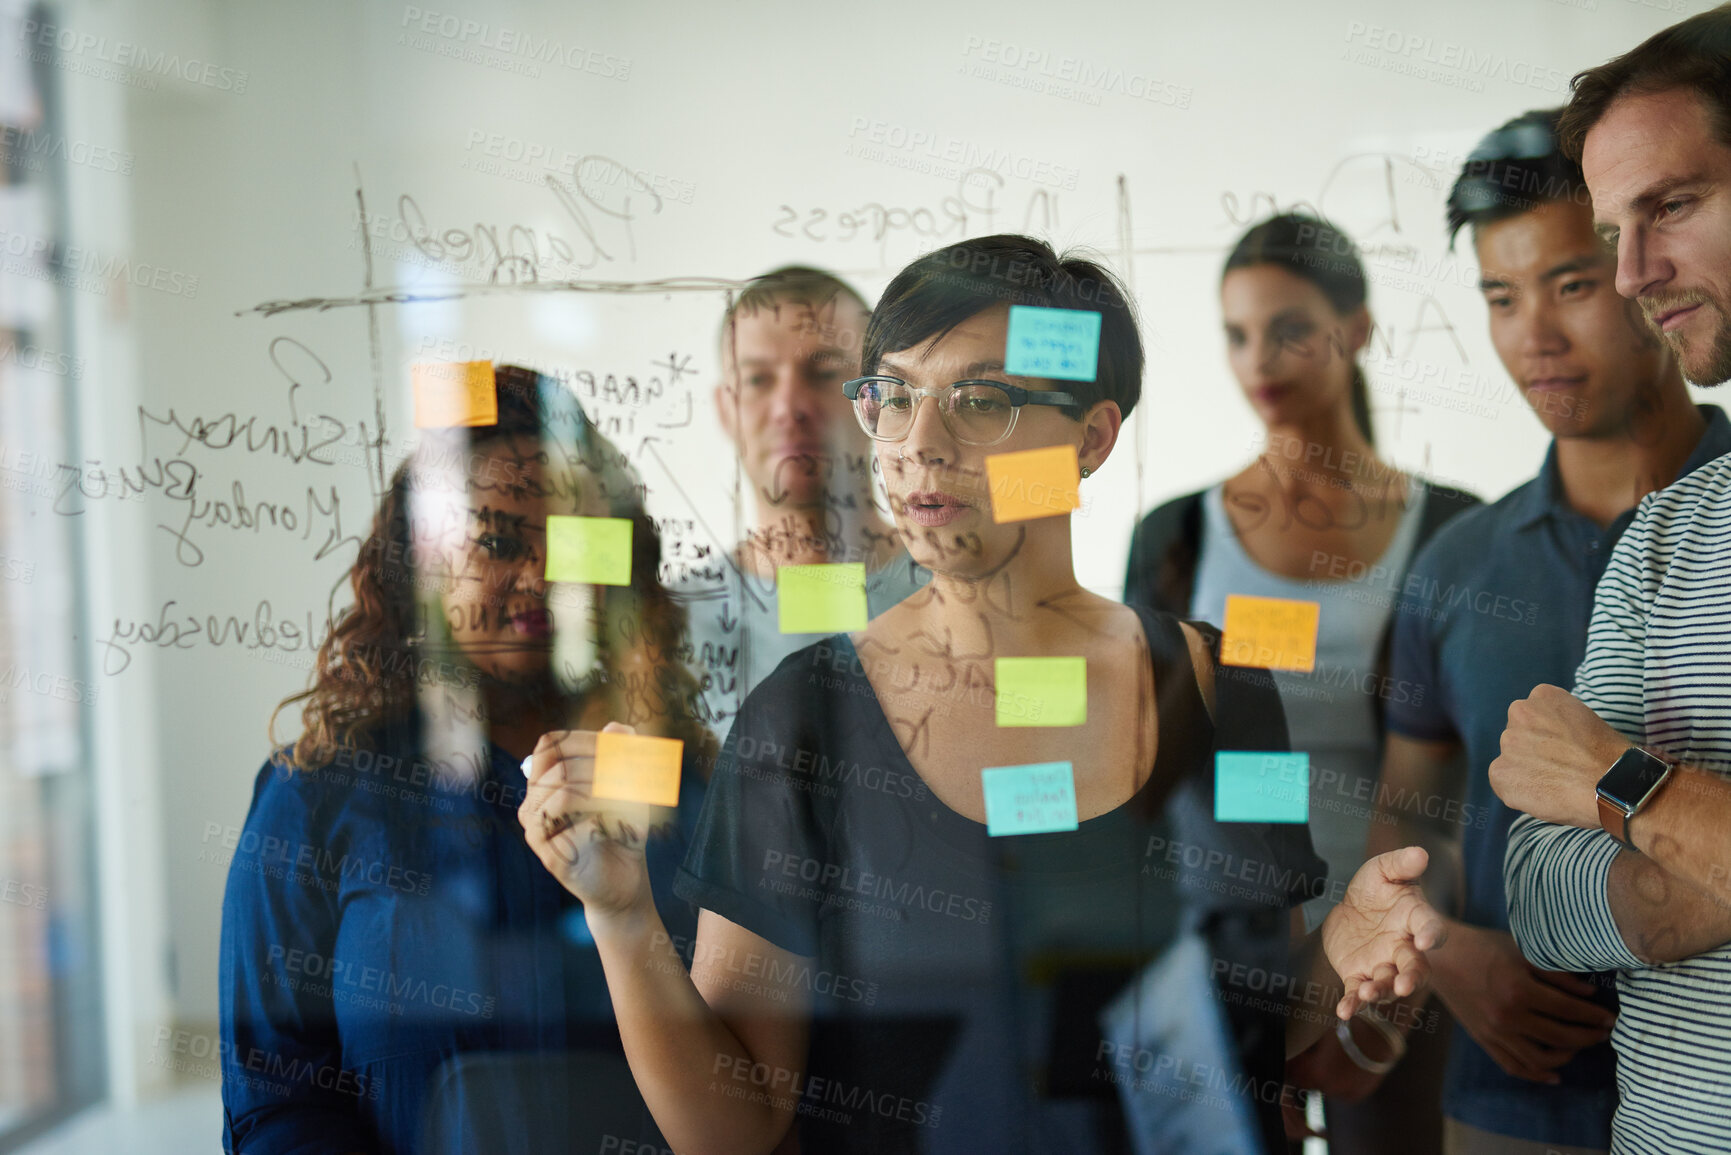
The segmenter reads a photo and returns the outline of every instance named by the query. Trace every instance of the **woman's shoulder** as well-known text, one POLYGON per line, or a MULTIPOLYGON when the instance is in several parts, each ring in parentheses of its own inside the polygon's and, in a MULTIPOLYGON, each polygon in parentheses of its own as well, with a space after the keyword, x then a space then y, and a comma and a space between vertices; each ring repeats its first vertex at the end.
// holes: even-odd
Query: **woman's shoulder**
POLYGON ((784 724, 812 708, 823 708, 827 700, 847 693, 846 679, 853 676, 863 677, 864 669, 853 637, 846 633, 836 633, 788 654, 757 686, 750 689, 741 705, 739 720, 743 721, 748 715, 760 720, 776 719, 784 724))
POLYGON ((381 729, 337 741, 322 749, 302 743, 290 743, 272 752, 255 776, 252 810, 257 814, 286 820, 299 816, 310 821, 375 797, 374 793, 356 788, 357 781, 399 767, 410 767, 417 761, 413 745, 389 729, 381 729))
POLYGON ((880 703, 874 678, 903 679, 908 675, 896 668, 897 655, 873 643, 870 630, 854 637, 847 634, 831 635, 790 655, 746 697, 728 735, 720 763, 751 769, 761 777, 772 764, 778 772, 768 776, 802 790, 806 771, 848 765, 872 766, 895 760, 901 749, 880 703))
POLYGON ((292 745, 273 751, 256 773, 246 824, 249 829, 279 834, 290 831, 302 832, 327 823, 328 817, 338 806, 336 785, 321 767, 308 769, 294 758, 292 745))

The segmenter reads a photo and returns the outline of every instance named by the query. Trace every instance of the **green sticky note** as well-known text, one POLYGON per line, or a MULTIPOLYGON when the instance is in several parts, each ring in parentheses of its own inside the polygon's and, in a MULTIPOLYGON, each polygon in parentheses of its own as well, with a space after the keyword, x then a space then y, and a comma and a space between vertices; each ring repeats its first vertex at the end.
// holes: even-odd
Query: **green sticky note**
POLYGON ((1078 819, 1072 764, 1066 761, 982 769, 981 773, 989 836, 996 836, 1077 830, 1078 819))
POLYGON ((779 627, 781 633, 835 633, 864 629, 868 619, 864 563, 834 563, 777 567, 779 627))
POLYGON ((996 720, 998 726, 1034 726, 1057 727, 1082 725, 1087 718, 1087 691, 1086 658, 1078 657, 1033 657, 999 658, 995 660, 996 720))
POLYGON ((630 584, 633 521, 623 518, 598 518, 561 515, 550 515, 547 519, 547 560, 545 576, 549 581, 625 586, 630 584))
POLYGON ((1215 792, 1215 820, 1223 822, 1266 822, 1303 823, 1308 821, 1309 781, 1309 757, 1307 753, 1218 751, 1216 755, 1215 792))
POLYGON ((1096 381, 1098 350, 1102 328, 1102 314, 1096 311, 1013 305, 1010 309, 1004 368, 1012 375, 1064 380, 1096 381))

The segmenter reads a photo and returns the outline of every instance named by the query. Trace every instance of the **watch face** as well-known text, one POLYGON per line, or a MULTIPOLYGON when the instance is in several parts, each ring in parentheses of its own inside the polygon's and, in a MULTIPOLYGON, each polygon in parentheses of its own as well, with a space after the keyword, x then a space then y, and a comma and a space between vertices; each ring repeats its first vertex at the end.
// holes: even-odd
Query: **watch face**
POLYGON ((1637 807, 1657 784, 1663 780, 1669 769, 1669 764, 1639 748, 1629 748, 1613 765, 1601 779, 1598 785, 1599 791, 1629 809, 1637 807))

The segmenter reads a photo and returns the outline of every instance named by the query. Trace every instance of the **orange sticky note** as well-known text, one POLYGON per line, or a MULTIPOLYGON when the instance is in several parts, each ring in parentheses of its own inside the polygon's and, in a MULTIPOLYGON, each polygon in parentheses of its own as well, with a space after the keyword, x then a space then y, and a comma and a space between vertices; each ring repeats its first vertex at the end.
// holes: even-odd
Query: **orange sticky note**
POLYGON ((677 806, 683 744, 681 740, 604 731, 598 733, 592 797, 670 807, 677 806))
POLYGON ((1066 514, 1079 507, 1079 468, 1076 447, 1067 444, 1038 449, 989 455, 986 464, 994 521, 1000 523, 1066 514))
POLYGON ((414 408, 414 423, 417 428, 469 427, 495 425, 498 420, 497 396, 492 363, 488 361, 417 363, 411 367, 414 408))
POLYGON ((1220 659, 1226 665, 1308 672, 1314 670, 1320 613, 1319 602, 1228 594, 1220 659))

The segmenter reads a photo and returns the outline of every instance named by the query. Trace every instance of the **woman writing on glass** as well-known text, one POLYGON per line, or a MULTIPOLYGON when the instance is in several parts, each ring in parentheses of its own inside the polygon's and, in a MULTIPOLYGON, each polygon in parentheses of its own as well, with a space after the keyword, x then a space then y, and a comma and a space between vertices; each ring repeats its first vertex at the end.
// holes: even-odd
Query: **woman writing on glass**
MULTIPOLYGON (((543 1130, 571 1133, 555 1108, 536 1119, 525 1109, 549 1097, 529 1078, 516 1101, 489 1105, 509 1119, 505 1138, 488 1141, 463 1080, 502 1055, 532 1053, 553 1083, 548 1056, 619 1055, 605 984, 577 904, 535 863, 514 818, 525 789, 519 763, 547 729, 627 720, 651 733, 684 739, 689 771, 706 757, 707 735, 691 716, 696 683, 666 658, 679 648, 684 616, 657 582, 659 541, 620 453, 597 435, 561 385, 528 370, 504 365, 494 372, 498 421, 484 426, 422 430, 417 450, 395 473, 348 580, 354 597, 319 650, 312 687, 283 704, 301 704, 302 733, 263 766, 230 868, 223 908, 220 984, 225 1149, 250 1153, 516 1150, 543 1130), (553 586, 546 578, 549 515, 627 518, 633 534, 629 586, 553 586)), ((657 842, 648 862, 663 915, 675 932, 689 936, 693 915, 669 892, 678 839, 657 842)), ((615 1115, 634 1138, 655 1139, 640 1103, 615 1115)), ((682 810, 694 819, 702 776, 688 772, 682 810)))
MULTIPOLYGON (((1085 478, 1106 460, 1141 387, 1142 352, 1131 309, 1109 273, 1025 237, 969 240, 920 259, 892 280, 866 331, 862 378, 845 386, 876 448, 898 529, 933 583, 853 634, 840 634, 790 656, 747 700, 724 748, 677 890, 702 908, 693 971, 677 965, 649 899, 634 820, 592 797, 594 734, 545 734, 535 752, 521 819, 543 864, 586 903, 633 1071, 656 1119, 676 1150, 772 1151, 796 1119, 810 1150, 1101 1150, 1123 1143, 1096 1018, 1101 1006, 1170 936, 1175 898, 1147 866, 1166 801, 1234 740, 1215 733, 1213 709, 1258 713, 1264 751, 1280 712, 1266 673, 1242 671, 1218 680, 1208 639, 1172 618, 1128 608, 1082 590, 1073 573, 1067 503, 1029 521, 995 522, 987 456, 1041 448, 1073 449, 1085 478), (1100 313, 1099 380, 1053 382, 1005 370, 1010 301, 1100 313), (1002 796, 991 769, 1012 767, 1025 785, 1002 796), (1035 801, 1031 825, 998 806, 1035 801), (1061 658, 1056 665, 1003 665, 1005 658, 1061 658)), ((1409 848, 1370 863, 1320 936, 1347 982, 1341 1010, 1412 989, 1422 978, 1435 920, 1410 881, 1423 867, 1423 852, 1409 848)), ((1321 951, 1308 951, 1305 977, 1336 981, 1321 951)), ((1305 1044, 1324 1024, 1295 1018, 1289 1047, 1305 1044)), ((1025 478, 1019 492, 1037 502, 1048 486, 1025 478)))

